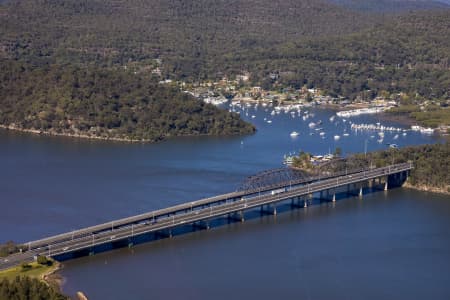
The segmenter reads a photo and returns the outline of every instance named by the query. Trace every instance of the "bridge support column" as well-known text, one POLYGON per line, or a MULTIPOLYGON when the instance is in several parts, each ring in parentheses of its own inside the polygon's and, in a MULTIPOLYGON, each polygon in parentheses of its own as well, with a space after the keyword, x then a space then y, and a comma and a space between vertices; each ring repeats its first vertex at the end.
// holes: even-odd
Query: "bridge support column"
POLYGON ((266 211, 264 207, 264 203, 263 205, 261 205, 260 209, 260 213, 261 215, 265 214, 266 211))
POLYGON ((199 222, 194 222, 192 225, 194 229, 196 228, 209 230, 210 229, 209 222, 207 221, 197 221, 199 222))
POLYGON ((387 191, 388 189, 388 180, 387 177, 384 185, 384 191, 387 191))
POLYGON ((261 214, 269 214, 276 215, 277 213, 276 204, 274 203, 272 204, 270 204, 262 205, 260 210, 261 214), (268 208, 264 208, 265 205, 268 208), (270 207, 273 206, 272 208, 270 207))
POLYGON ((306 208, 308 207, 308 202, 306 198, 303 200, 303 207, 306 208))
POLYGON ((242 222, 246 221, 244 219, 244 214, 242 210, 239 212, 240 220, 242 222))
POLYGON ((244 216, 244 214, 242 210, 241 211, 228 214, 228 220, 233 220, 243 222, 245 221, 244 216))
POLYGON ((163 230, 157 231, 156 230, 155 235, 156 240, 158 237, 166 238, 169 237, 167 238, 171 238, 173 237, 172 234, 172 229, 167 229, 169 230, 163 230))
POLYGON ((353 196, 357 196, 362 197, 363 193, 363 186, 362 182, 359 186, 359 188, 357 184, 348 185, 347 192, 347 194, 353 196))
POLYGON ((337 194, 333 193, 332 202, 336 202, 336 195, 337 194))
POLYGON ((305 200, 302 200, 302 197, 294 197, 293 199, 292 197, 291 203, 291 207, 303 207, 303 205, 301 205, 301 202, 305 200))

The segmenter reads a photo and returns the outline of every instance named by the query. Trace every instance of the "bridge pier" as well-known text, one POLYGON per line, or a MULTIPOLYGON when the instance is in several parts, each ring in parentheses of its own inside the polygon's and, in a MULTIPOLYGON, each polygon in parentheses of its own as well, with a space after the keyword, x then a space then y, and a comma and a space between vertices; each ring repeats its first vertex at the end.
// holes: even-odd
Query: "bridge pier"
POLYGON ((330 199, 330 189, 322 191, 320 191, 319 196, 319 201, 322 202, 326 202, 330 201, 331 197, 330 199))
POLYGON ((158 239, 158 237, 165 238, 171 238, 173 237, 172 233, 172 229, 167 229, 169 230, 160 230, 155 232, 155 238, 158 239))
POLYGON ((261 205, 261 209, 260 210, 261 214, 269 214, 276 215, 277 213, 277 208, 276 203, 271 204, 261 205), (266 210, 264 207, 265 205, 267 208, 266 210), (271 208, 272 205, 272 210, 271 208))
POLYGON ((322 191, 320 192, 319 197, 319 201, 322 202, 330 202, 328 201, 335 202, 336 200, 336 193, 335 189, 326 189, 328 190, 322 191), (330 196, 331 193, 329 192, 332 190, 332 196, 330 196), (324 194, 324 193, 326 193, 325 197, 324 194))
POLYGON ((406 171, 395 174, 392 174, 387 177, 388 187, 399 187, 403 185, 403 184, 406 180, 408 176, 408 172, 406 171))
POLYGON ((245 221, 244 216, 244 214, 242 210, 241 211, 233 213, 229 213, 227 218, 228 218, 229 221, 232 220, 243 222, 245 221))
POLYGON ((363 184, 362 182, 359 186, 359 188, 357 184, 351 184, 347 185, 347 194, 349 195, 362 197, 363 195, 363 184))
POLYGON ((374 179, 374 184, 372 188, 375 190, 385 190, 386 186, 386 182, 388 181, 384 181, 382 177, 377 177, 379 178, 374 179))
MULTIPOLYGON (((324 191, 320 191, 319 194, 319 201, 326 200, 326 198, 324 196, 324 191)), ((328 190, 326 190, 326 191, 328 195, 328 190)))
POLYGON ((197 221, 199 222, 194 222, 192 225, 195 230, 196 228, 209 230, 210 229, 209 222, 207 221, 197 221))
POLYGON ((295 197, 291 199, 291 207, 296 208, 294 207, 301 208, 299 207, 303 207, 305 206, 301 203, 305 201, 304 199, 303 201, 303 197, 297 196, 299 197, 295 197))

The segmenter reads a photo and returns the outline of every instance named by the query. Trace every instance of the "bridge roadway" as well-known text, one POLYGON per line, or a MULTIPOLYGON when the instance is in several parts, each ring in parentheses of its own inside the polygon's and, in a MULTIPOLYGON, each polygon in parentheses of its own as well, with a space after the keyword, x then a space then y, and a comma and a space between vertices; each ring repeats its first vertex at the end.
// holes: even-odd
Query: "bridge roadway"
POLYGON ((34 256, 40 254, 50 256, 55 256, 79 250, 88 249, 98 245, 126 239, 146 233, 158 232, 176 227, 210 219, 282 201, 348 185, 355 184, 380 177, 386 176, 411 170, 412 166, 409 162, 385 167, 360 171, 312 182, 302 185, 296 185, 291 182, 284 187, 284 191, 277 190, 277 193, 259 193, 263 191, 267 191, 267 189, 256 191, 230 193, 182 204, 159 210, 70 232, 23 244, 29 247, 22 253, 18 253, 10 256, 5 259, 0 260, 0 270, 24 261, 32 261, 34 256))

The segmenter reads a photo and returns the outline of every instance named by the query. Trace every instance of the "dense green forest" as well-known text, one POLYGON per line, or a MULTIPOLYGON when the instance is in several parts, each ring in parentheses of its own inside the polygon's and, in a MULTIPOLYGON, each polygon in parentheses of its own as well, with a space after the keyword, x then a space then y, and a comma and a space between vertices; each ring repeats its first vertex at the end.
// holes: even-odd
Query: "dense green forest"
MULTIPOLYGON (((450 99, 450 32, 450 9, 439 12, 427 12, 411 14, 392 20, 374 28, 339 37, 332 37, 287 43, 280 47, 271 47, 243 53, 241 59, 248 62, 256 80, 270 84, 268 74, 274 70, 282 70, 279 81, 285 85, 319 87, 325 90, 327 94, 335 96, 341 95, 354 100, 358 95, 363 99, 369 99, 386 94, 404 93, 403 101, 408 103, 428 99, 450 99)), ((232 58, 225 65, 232 64, 232 58)))
POLYGON ((415 168, 412 170, 408 181, 412 186, 437 188, 450 193, 450 141, 442 144, 411 146, 398 149, 391 149, 384 151, 380 151, 369 153, 365 158, 364 154, 360 154, 349 157, 349 160, 364 161, 372 163, 377 166, 384 166, 393 163, 399 163, 411 161, 415 168))
POLYGON ((225 54, 229 54, 239 49, 251 49, 258 46, 274 45, 299 38, 350 33, 366 27, 376 22, 376 17, 347 10, 320 0, 294 0, 280 1, 258 0, 231 0, 227 1, 213 0, 118 0, 114 1, 88 0, 30 0, 16 1, 12 0, 0 10, 0 15, 3 56, 17 59, 49 59, 54 62, 94 62, 106 64, 125 64, 131 61, 142 61, 149 58, 161 58, 169 63, 167 70, 173 69, 177 70, 189 64, 188 75, 200 72, 204 64, 225 54))
POLYGON ((253 132, 255 127, 242 121, 237 114, 232 114, 200 101, 176 89, 159 84, 149 76, 139 75, 120 69, 105 69, 93 67, 76 67, 69 65, 52 65, 35 68, 12 62, 3 65, 0 81, 0 124, 14 125, 19 128, 40 130, 55 133, 91 135, 97 137, 157 141, 169 136, 181 135, 222 134, 240 134, 253 132))
POLYGON ((28 277, 16 277, 16 279, 11 281, 4 279, 0 282, 0 300, 64 300, 69 299, 56 291, 44 283, 36 279, 31 279, 28 277))
POLYGON ((449 59, 450 55, 450 9, 442 9, 397 15, 355 11, 323 1, 304 0, 298 1, 239 0, 227 1, 132 0, 126 1, 25 0, 9 2, 0 9, 1 35, 0 56, 8 59, 21 60, 36 66, 49 63, 66 64, 94 64, 104 67, 131 65, 139 71, 153 69, 156 58, 162 61, 163 76, 190 81, 212 79, 247 71, 251 73, 252 84, 270 87, 278 85, 300 87, 304 85, 321 88, 329 95, 368 99, 379 95, 405 93, 407 101, 420 101, 431 98, 448 100, 450 81, 449 59), (276 72, 281 76, 276 80, 270 79, 269 74, 276 72))
POLYGON ((0 35, 1 99, 0 124, 40 130, 74 134, 85 133, 96 136, 135 139, 159 140, 165 136, 184 134, 227 134, 252 132, 252 128, 239 121, 238 117, 199 103, 169 87, 161 87, 154 82, 168 78, 193 82, 250 72, 250 84, 270 88, 306 86, 320 88, 325 94, 352 99, 371 99, 377 96, 394 97, 406 104, 420 103, 429 98, 444 102, 450 98, 450 9, 445 9, 399 14, 374 13, 372 9, 360 11, 320 0, 289 0, 285 1, 251 0, 210 0, 114 0, 11 0, 0 4, 0 35), (157 76, 151 72, 157 68, 163 73, 157 76))

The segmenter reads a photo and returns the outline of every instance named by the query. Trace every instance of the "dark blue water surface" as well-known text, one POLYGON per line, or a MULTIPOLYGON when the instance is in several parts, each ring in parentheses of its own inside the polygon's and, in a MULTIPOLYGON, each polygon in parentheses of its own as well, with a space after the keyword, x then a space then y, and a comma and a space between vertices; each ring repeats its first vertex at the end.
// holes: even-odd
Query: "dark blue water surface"
MULTIPOLYGON (((272 299, 277 296, 286 299, 422 299, 426 297, 450 300, 450 197, 401 189, 367 195, 362 199, 350 198, 336 203, 289 211, 273 216, 267 216, 146 244, 65 262, 61 274, 65 277, 64 292, 72 295, 78 290, 84 291, 90 299, 254 299, 272 299)), ((323 155, 339 147, 346 153, 363 151, 387 148, 387 143, 395 143, 400 146, 440 142, 439 138, 408 131, 406 136, 386 132, 383 142, 379 143, 377 132, 352 132, 349 123, 377 123, 379 116, 362 116, 344 121, 338 118, 331 122, 332 110, 308 109, 316 115, 304 121, 296 114, 295 119, 289 114, 271 115, 261 107, 257 110, 240 111, 242 116, 256 125, 259 131, 252 136, 178 138, 155 144, 126 144, 37 136, 0 131, 0 241, 13 240, 22 242, 179 203, 235 190, 246 177, 266 169, 282 167, 283 155, 303 150, 323 155), (307 124, 323 120, 324 138, 307 124), (295 130, 301 133, 295 140, 288 135, 295 130), (336 134, 340 135, 340 140, 333 139, 336 134), (272 120, 270 125, 264 118, 272 120)), ((398 124, 380 121, 385 125, 403 127, 398 124)))

